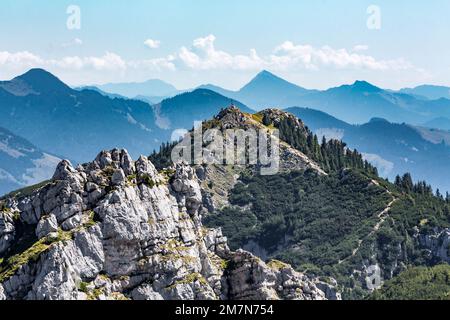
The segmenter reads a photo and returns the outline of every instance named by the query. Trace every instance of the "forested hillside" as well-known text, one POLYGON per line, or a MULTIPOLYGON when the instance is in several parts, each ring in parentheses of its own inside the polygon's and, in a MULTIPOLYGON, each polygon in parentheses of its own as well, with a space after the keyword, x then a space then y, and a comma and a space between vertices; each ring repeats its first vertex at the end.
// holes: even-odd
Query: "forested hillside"
MULTIPOLYGON (((382 281, 389 280, 411 266, 432 266, 449 258, 442 254, 442 243, 446 242, 444 232, 450 225, 450 211, 449 198, 440 194, 436 195, 428 184, 422 181, 414 184, 410 174, 406 174, 391 182, 378 177, 376 168, 363 160, 359 152, 347 149, 345 143, 337 140, 319 141, 300 120, 288 114, 273 110, 267 110, 250 117, 268 128, 279 128, 281 139, 319 164, 326 174, 311 169, 282 172, 273 176, 259 176, 250 169, 244 171, 228 194, 228 205, 214 210, 204 217, 205 224, 210 227, 221 227, 233 249, 244 248, 266 259, 274 258, 291 264, 299 270, 320 276, 330 276, 336 278, 346 299, 364 298, 370 294, 365 281, 371 265, 380 267, 382 281), (439 239, 433 242, 430 238, 439 239)), ((170 151, 173 145, 167 144, 150 157, 161 169, 169 164, 170 151)), ((220 127, 220 119, 214 122, 220 127)))

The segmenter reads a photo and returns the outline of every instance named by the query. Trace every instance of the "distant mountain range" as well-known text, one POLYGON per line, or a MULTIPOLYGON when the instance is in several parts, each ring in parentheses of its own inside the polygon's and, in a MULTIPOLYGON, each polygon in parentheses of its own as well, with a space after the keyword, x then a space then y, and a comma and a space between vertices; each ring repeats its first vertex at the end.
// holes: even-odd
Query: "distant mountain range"
MULTIPOLYGON (((136 158, 142 154, 147 155, 160 146, 162 142, 170 140, 174 129, 191 129, 194 121, 208 119, 230 104, 230 99, 210 90, 199 89, 173 97, 153 106, 146 102, 126 98, 117 94, 107 93, 95 87, 88 89, 72 89, 50 73, 40 69, 34 69, 9 81, 0 82, 0 126, 10 131, 12 135, 16 135, 28 140, 28 144, 37 150, 45 150, 72 160, 76 163, 82 163, 93 157, 102 149, 125 148, 136 158)), ((38 156, 33 154, 27 164, 17 168, 18 172, 11 175, 18 183, 11 183, 3 189, 11 190, 27 180, 21 180, 17 174, 23 174, 23 169, 32 168, 30 161, 38 159, 38 156)), ((245 105, 235 102, 242 110, 251 111, 245 105)), ((15 159, 5 157, 4 162, 16 163, 15 159)), ((12 172, 10 168, 4 171, 12 172)), ((4 164, 0 162, 0 169, 4 164)))
MULTIPOLYGON (((282 108, 295 107, 308 107, 326 112, 349 123, 356 124, 367 123, 372 117, 378 117, 399 123, 408 123, 447 130, 450 128, 450 88, 442 86, 425 85, 412 88, 406 88, 398 91, 381 89, 365 81, 357 81, 350 85, 345 85, 321 91, 307 89, 287 81, 265 70, 258 74, 247 84, 237 91, 228 90, 212 84, 201 85, 196 89, 207 89, 240 102, 255 110, 260 110, 270 107, 282 108)), ((96 90, 111 95, 118 94, 125 97, 138 99, 153 104, 157 104, 166 99, 192 90, 181 91, 169 84, 159 80, 150 80, 142 83, 122 83, 97 86, 96 90)))
POLYGON ((172 85, 168 83, 158 79, 152 79, 144 82, 128 83, 112 83, 100 85, 94 85, 98 88, 103 91, 108 93, 117 94, 130 98, 134 98, 137 96, 145 96, 149 97, 154 96, 171 96, 179 93, 179 90, 172 85))
MULTIPOLYGON (((358 124, 367 122, 374 117, 384 118, 394 122, 421 125, 436 119, 450 119, 450 97, 444 94, 446 91, 445 87, 426 86, 413 89, 406 89, 396 92, 379 88, 365 81, 357 81, 350 85, 344 85, 322 91, 305 89, 280 78, 267 71, 260 73, 239 91, 231 91, 212 85, 205 85, 200 87, 212 90, 229 97, 238 100, 256 110, 260 110, 269 107, 285 108, 292 107, 307 107, 323 111, 349 123, 358 124), (430 99, 422 96, 423 94, 427 95, 430 99), (438 99, 431 100, 434 96, 438 99)), ((437 128, 446 129, 447 125, 437 128)), ((435 124, 440 125, 440 121, 435 124)))
MULTIPOLYGON (((96 87, 73 89, 45 70, 34 69, 9 81, 0 82, 0 126, 10 131, 11 135, 22 137, 37 150, 47 150, 51 154, 70 159, 79 164, 94 157, 100 149, 126 148, 135 158, 142 154, 149 154, 163 142, 170 140, 175 129, 191 129, 194 122, 210 118, 232 103, 245 112, 252 112, 251 108, 284 107, 302 119, 318 134, 345 140, 352 147, 364 152, 367 158, 379 166, 381 173, 388 177, 409 171, 417 178, 424 179, 443 189, 450 190, 450 185, 445 181, 448 176, 446 166, 448 161, 450 138, 450 100, 443 98, 432 100, 414 95, 384 90, 363 81, 323 91, 305 89, 288 82, 266 71, 261 72, 248 84, 238 91, 229 91, 213 85, 206 85, 192 91, 180 93, 165 99, 161 96, 155 100, 145 96, 138 96, 139 100, 123 97, 123 93, 132 95, 138 92, 108 92, 96 87), (296 107, 292 106, 307 106, 311 109, 296 107), (352 123, 366 123, 361 125, 352 125, 352 123)), ((175 87, 163 86, 150 94, 166 93, 175 87)), ((17 172, 13 176, 19 183, 26 182, 19 179, 17 172)), ((30 160, 22 169, 32 168, 30 160)), ((30 159, 42 158, 43 151, 38 156, 33 155, 30 159)), ((4 167, 0 162, 0 168, 8 172, 4 167)), ((4 161, 14 161, 11 157, 4 161)))
POLYGON ((152 150, 161 142, 154 139, 160 136, 160 129, 155 125, 153 109, 146 103, 139 101, 117 98, 111 98, 91 90, 76 91, 72 89, 51 74, 41 69, 34 69, 21 76, 17 77, 10 81, 0 83, 0 125, 43 149, 79 162, 83 162, 92 157, 101 149, 115 147, 125 147, 135 156, 152 150))
POLYGON ((324 136, 345 141, 351 149, 356 149, 364 154, 365 158, 378 167, 380 174, 391 179, 406 172, 412 173, 413 177, 420 180, 425 180, 441 190, 450 191, 450 168, 448 164, 450 160, 450 148, 443 135, 439 136, 439 131, 433 131, 404 124, 396 124, 380 118, 374 118, 369 122, 362 125, 352 125, 331 116, 323 112, 311 109, 294 107, 285 110, 302 119, 308 127, 320 137, 324 136))
POLYGON ((443 98, 448 99, 450 99, 450 87, 440 86, 427 85, 423 85, 413 88, 405 88, 400 90, 399 92, 414 95, 417 97, 420 97, 425 99, 436 100, 443 98))
POLYGON ((44 152, 25 139, 17 136, 5 129, 0 128, 0 195, 25 186, 35 184, 48 179, 52 177, 55 169, 60 160, 59 158, 44 152))
POLYGON ((450 129, 450 120, 449 118, 441 117, 440 118, 436 118, 425 123, 424 124, 425 127, 432 128, 437 128, 449 131, 450 129))

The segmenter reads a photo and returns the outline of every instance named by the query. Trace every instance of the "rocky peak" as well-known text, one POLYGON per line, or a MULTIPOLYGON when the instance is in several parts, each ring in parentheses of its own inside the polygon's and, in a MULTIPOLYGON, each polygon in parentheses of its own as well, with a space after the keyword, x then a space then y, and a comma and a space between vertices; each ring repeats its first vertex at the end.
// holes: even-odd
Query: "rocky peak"
POLYGON ((52 181, 27 196, 7 199, 6 206, 0 210, 0 299, 208 299, 313 299, 336 298, 318 280, 296 272, 286 265, 277 263, 265 263, 246 251, 230 252, 226 239, 218 229, 208 229, 202 226, 201 216, 205 211, 201 186, 193 167, 180 163, 160 173, 145 156, 133 161, 125 150, 101 151, 94 161, 74 168, 67 160, 59 164, 52 181))
POLYGON ((248 116, 235 106, 231 104, 231 106, 221 110, 218 115, 214 118, 213 123, 221 129, 227 129, 240 128, 248 126, 248 116))
POLYGON ((262 117, 264 124, 268 125, 272 125, 278 129, 283 120, 289 120, 291 124, 295 126, 298 129, 305 133, 306 133, 306 126, 302 121, 292 114, 278 109, 267 109, 257 113, 262 117))

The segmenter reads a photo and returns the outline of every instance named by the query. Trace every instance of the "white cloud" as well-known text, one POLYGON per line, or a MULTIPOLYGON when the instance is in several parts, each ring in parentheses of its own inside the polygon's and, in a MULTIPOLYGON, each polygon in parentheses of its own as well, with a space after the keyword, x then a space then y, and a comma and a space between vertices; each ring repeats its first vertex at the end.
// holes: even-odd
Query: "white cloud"
POLYGON ((335 49, 329 46, 325 46, 318 48, 308 45, 296 45, 289 41, 287 41, 276 48, 275 55, 271 56, 272 61, 279 67, 283 69, 295 67, 310 69, 319 69, 322 67, 330 67, 338 69, 352 68, 382 71, 389 70, 404 70, 414 68, 411 64, 402 58, 389 60, 379 60, 369 55, 353 53, 345 49, 335 49))
POLYGON ((103 56, 97 57, 94 56, 90 57, 77 57, 79 56, 64 57, 60 59, 46 61, 46 64, 50 66, 55 66, 59 68, 66 69, 81 70, 79 69, 89 68, 100 71, 106 71, 123 70, 127 68, 127 63, 119 55, 110 52, 106 52, 103 56))
POLYGON ((5 67, 12 67, 16 69, 18 68, 39 66, 43 64, 45 61, 38 56, 34 54, 27 51, 23 51, 14 53, 12 53, 5 51, 0 51, 0 66, 5 67))
POLYGON ((173 55, 169 55, 169 56, 161 58, 148 59, 131 61, 128 64, 129 67, 137 69, 143 68, 144 69, 152 71, 161 71, 165 70, 174 71, 176 70, 175 62, 175 58, 173 55))
POLYGON ((65 43, 62 44, 62 47, 66 48, 68 47, 79 46, 83 44, 83 41, 81 39, 77 38, 73 39, 72 41, 65 43))
POLYGON ((159 40, 147 39, 144 43, 144 45, 152 49, 156 49, 160 47, 161 42, 159 40))
POLYGON ((295 44, 291 41, 287 41, 276 47, 271 55, 263 58, 258 55, 255 49, 252 49, 248 55, 236 55, 217 49, 214 44, 216 39, 214 35, 208 35, 207 37, 195 39, 191 48, 182 47, 178 55, 181 62, 188 68, 200 70, 225 69, 244 70, 258 70, 266 68, 270 68, 273 70, 285 70, 298 69, 317 70, 324 67, 330 67, 338 69, 351 68, 374 70, 402 70, 409 69, 413 67, 410 63, 403 59, 379 60, 369 55, 356 53, 358 51, 368 50, 367 46, 360 45, 355 47, 351 50, 343 49, 336 49, 329 46, 325 46, 317 48, 307 44, 295 44))
MULTIPOLYGON (((254 49, 250 49, 246 54, 237 54, 225 51, 217 47, 215 35, 211 35, 193 40, 191 46, 183 46, 178 50, 170 55, 151 58, 134 59, 126 59, 113 52, 106 52, 102 55, 96 56, 64 56, 57 58, 45 58, 28 51, 14 52, 0 51, 0 67, 4 76, 14 75, 33 67, 40 67, 45 68, 52 72, 63 74, 65 79, 74 79, 78 83, 88 81, 110 81, 119 77, 130 79, 138 78, 142 79, 148 77, 148 73, 163 74, 167 71, 239 71, 247 73, 268 69, 275 72, 304 74, 302 71, 313 71, 318 77, 322 74, 316 71, 336 72, 340 74, 344 71, 348 71, 354 74, 354 70, 373 72, 367 75, 377 76, 382 74, 378 71, 389 71, 393 72, 402 71, 420 72, 421 79, 424 71, 415 67, 404 58, 386 59, 381 59, 371 56, 368 51, 368 46, 360 44, 352 48, 334 48, 330 46, 317 47, 307 44, 297 44, 291 41, 286 41, 277 46, 266 55, 261 55, 254 49)), ((149 39, 145 42, 151 47, 159 46, 159 41, 149 39)), ((83 43, 76 39, 72 43, 83 43)), ((325 83, 326 79, 320 82, 325 83)))
MULTIPOLYGON (((215 44, 216 38, 213 34, 202 38, 195 39, 191 47, 181 47, 178 53, 164 57, 127 61, 115 53, 107 52, 102 56, 81 57, 77 56, 68 56, 57 59, 46 60, 28 51, 14 53, 0 52, 0 66, 31 67, 35 66, 54 67, 77 70, 84 69, 92 69, 100 71, 109 70, 125 70, 131 68, 142 68, 155 71, 169 70, 174 71, 179 66, 195 70, 235 70, 252 71, 268 68, 275 71, 296 70, 319 70, 323 68, 346 69, 361 69, 378 71, 414 69, 414 66, 403 58, 384 60, 377 59, 367 54, 359 53, 368 49, 366 45, 359 45, 349 50, 344 48, 336 49, 329 46, 324 46, 319 48, 306 44, 295 44, 290 41, 286 41, 274 49, 273 53, 265 57, 260 57, 254 48, 247 54, 233 54, 216 48, 215 44)), ((159 46, 159 41, 148 39, 146 43, 150 48, 159 46)), ((81 39, 75 39, 73 43, 82 43, 81 39)))
POLYGON ((214 35, 208 35, 207 37, 195 39, 191 48, 182 47, 178 55, 179 58, 182 63, 189 68, 201 70, 222 69, 247 70, 256 70, 262 68, 260 67, 266 63, 257 55, 256 50, 251 49, 249 55, 233 55, 224 51, 218 50, 215 47, 214 43, 216 39, 214 35))
POLYGON ((357 45, 353 47, 353 51, 358 52, 362 51, 366 51, 369 50, 369 46, 365 45, 357 45))
POLYGON ((116 71, 139 68, 151 70, 176 70, 174 62, 175 57, 170 55, 164 58, 147 59, 132 61, 127 61, 116 53, 108 52, 101 56, 89 56, 85 57, 75 56, 67 56, 56 59, 45 59, 27 51, 12 53, 5 51, 0 51, 0 67, 12 70, 24 70, 29 68, 38 67, 53 69, 53 68, 78 71, 85 69, 99 71, 116 71))

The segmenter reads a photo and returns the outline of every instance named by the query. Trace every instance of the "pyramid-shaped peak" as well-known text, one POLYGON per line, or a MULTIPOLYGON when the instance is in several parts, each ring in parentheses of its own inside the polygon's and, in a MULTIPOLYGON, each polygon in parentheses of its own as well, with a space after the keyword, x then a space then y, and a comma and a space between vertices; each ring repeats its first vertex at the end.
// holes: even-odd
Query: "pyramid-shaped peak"
POLYGON ((259 73, 247 84, 241 89, 241 92, 252 92, 253 94, 260 95, 264 93, 259 90, 270 90, 270 92, 280 94, 285 94, 290 93, 292 94, 305 92, 305 89, 282 78, 266 70, 264 70, 259 73))
POLYGON ((362 90, 367 91, 381 91, 382 89, 366 81, 360 80, 356 80, 352 86, 353 88, 362 90))
POLYGON ((56 91, 67 90, 71 90, 68 86, 58 78, 49 72, 43 69, 37 68, 31 70, 13 79, 13 81, 22 81, 32 87, 35 91, 43 93, 44 92, 56 91))
POLYGON ((253 80, 260 80, 264 79, 266 80, 270 79, 283 80, 283 79, 270 72, 266 70, 263 70, 257 74, 253 80))

